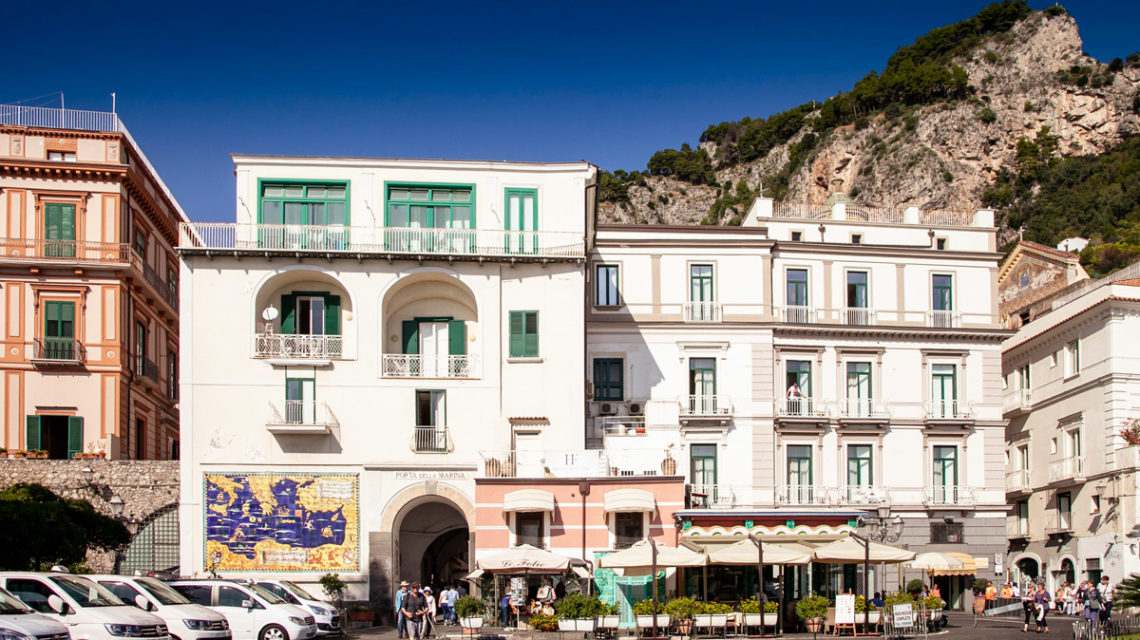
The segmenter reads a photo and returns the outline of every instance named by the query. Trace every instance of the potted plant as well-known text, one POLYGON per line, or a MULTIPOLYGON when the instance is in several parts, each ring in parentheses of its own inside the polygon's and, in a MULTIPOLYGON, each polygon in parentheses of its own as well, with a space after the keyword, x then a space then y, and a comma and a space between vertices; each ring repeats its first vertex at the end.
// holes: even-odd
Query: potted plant
POLYGON ((544 632, 549 632, 557 630, 566 630, 561 628, 561 621, 557 615, 548 615, 539 613, 530 615, 528 623, 533 629, 544 632))
POLYGON ((34 449, 29 451, 27 457, 35 459, 48 459, 48 451, 41 449, 34 449))
POLYGON ((676 622, 678 634, 691 636, 694 624, 694 617, 697 612, 699 603, 692 598, 684 597, 675 598, 666 603, 664 611, 669 615, 671 621, 676 622))
POLYGON ((620 606, 616 603, 602 603, 602 608, 597 621, 596 629, 617 629, 620 624, 620 606))
POLYGON ((7 453, 7 449, 3 447, 0 447, 0 456, 6 457, 7 453))
POLYGON ((555 608, 557 615, 557 626, 560 631, 594 632, 597 624, 597 619, 607 607, 595 596, 587 597, 580 593, 566 595, 562 600, 555 602, 555 608))
MULTIPOLYGON (((340 579, 338 573, 327 573, 318 580, 327 599, 334 604, 338 611, 343 611, 343 604, 344 595, 348 587, 347 583, 340 579)), ((342 619, 347 617, 343 612, 341 615, 342 619)))
POLYGON ((739 608, 743 616, 744 627, 755 627, 760 628, 762 633, 764 626, 775 626, 777 621, 778 607, 778 603, 774 601, 763 602, 754 596, 740 602, 739 608))
POLYGON ((22 459, 26 457, 26 451, 19 449, 8 451, 8 459, 22 459))
POLYGON ((990 583, 988 580, 979 578, 974 581, 972 585, 972 591, 974 596, 973 603, 973 609, 976 614, 983 614, 985 610, 986 602, 984 595, 990 583))
POLYGON ((356 622, 373 623, 375 620, 375 611, 369 606, 365 604, 353 604, 348 611, 349 621, 356 622))
POLYGON ((867 601, 861 596, 857 596, 855 606, 857 624, 862 624, 865 617, 868 625, 875 626, 880 623, 881 616, 881 612, 874 604, 867 601))
POLYGON ((455 602, 454 609, 456 615, 459 619, 461 627, 467 630, 477 630, 482 627, 485 613, 485 606, 482 600, 473 596, 465 596, 460 598, 455 602))
POLYGON ((718 602, 703 602, 698 604, 694 622, 694 625, 699 628, 719 628, 723 629, 727 624, 727 613, 731 611, 731 607, 726 604, 718 602))
POLYGON ((828 598, 813 593, 796 603, 796 614, 803 621, 808 632, 816 633, 822 630, 825 615, 829 606, 828 598))
POLYGON ((931 624, 933 624, 939 621, 943 615, 944 601, 937 596, 929 595, 922 601, 928 613, 928 617, 931 624))
MULTIPOLYGON (((654 602, 651 600, 644 600, 634 604, 633 611, 639 628, 652 628, 654 625, 654 602)), ((658 628, 666 628, 669 626, 670 618, 664 611, 664 605, 660 602, 656 602, 656 624, 658 628)))

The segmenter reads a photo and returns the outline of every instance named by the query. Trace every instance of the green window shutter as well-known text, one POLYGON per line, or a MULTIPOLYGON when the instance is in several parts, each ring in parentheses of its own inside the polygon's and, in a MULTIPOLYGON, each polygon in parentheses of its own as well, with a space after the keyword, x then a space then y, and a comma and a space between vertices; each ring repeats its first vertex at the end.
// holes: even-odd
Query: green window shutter
POLYGON ((292 294, 284 294, 281 299, 281 332, 284 334, 293 334, 295 331, 295 318, 296 296, 292 294))
POLYGON ((340 297, 336 295, 324 295, 325 311, 325 334, 330 335, 340 335, 340 297))
POLYGON ((79 453, 83 451, 83 417, 70 416, 68 419, 68 459, 74 458, 75 454, 79 453))
POLYGON ((524 313, 525 324, 524 333, 525 333, 524 352, 526 356, 534 357, 538 356, 539 351, 538 346, 538 324, 537 311, 533 311, 524 313))
POLYGON ((26 417, 26 427, 25 450, 29 450, 40 449, 41 441, 41 420, 39 416, 32 416, 30 415, 26 417))
POLYGON ((418 343, 418 331, 419 323, 413 320, 409 321, 406 320, 402 322, 403 340, 403 354, 419 354, 418 343))
POLYGON ((466 326, 464 320, 451 320, 449 323, 449 355, 466 355, 466 326))
POLYGON ((75 205, 60 205, 60 225, 61 239, 68 240, 75 240, 75 205))
POLYGON ((523 320, 524 312, 510 311, 509 330, 509 356, 514 357, 518 357, 524 355, 523 320))
POLYGON ((44 236, 45 239, 61 239, 62 205, 58 203, 45 203, 44 208, 44 225, 45 223, 44 236))

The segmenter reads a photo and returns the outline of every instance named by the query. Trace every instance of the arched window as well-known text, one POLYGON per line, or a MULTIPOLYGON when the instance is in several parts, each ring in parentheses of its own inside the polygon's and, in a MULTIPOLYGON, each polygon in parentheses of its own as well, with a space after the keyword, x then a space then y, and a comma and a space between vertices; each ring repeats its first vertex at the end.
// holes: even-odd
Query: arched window
POLYGON ((129 575, 137 571, 145 575, 153 572, 178 574, 179 560, 179 531, 178 504, 166 506, 150 516, 140 524, 137 532, 122 553, 118 573, 129 575))

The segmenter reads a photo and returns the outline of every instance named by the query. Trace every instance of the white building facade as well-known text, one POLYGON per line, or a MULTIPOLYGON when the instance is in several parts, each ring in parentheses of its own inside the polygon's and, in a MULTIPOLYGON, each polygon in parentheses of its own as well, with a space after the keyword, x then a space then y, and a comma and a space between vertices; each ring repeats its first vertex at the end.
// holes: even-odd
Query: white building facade
POLYGON ((1063 583, 1108 576, 1113 583, 1140 571, 1137 490, 1138 449, 1122 435, 1130 420, 1140 415, 1140 348, 1134 339, 1140 329, 1140 291, 1134 278, 1079 285, 1052 302, 1052 310, 1039 315, 1004 343, 1004 409, 1009 422, 1007 432, 1007 490, 1011 511, 1008 524, 1010 566, 1022 577, 1043 577, 1051 589, 1063 583))
POLYGON ((199 223, 183 226, 179 249, 182 259, 182 573, 196 576, 215 570, 228 577, 287 572, 300 583, 313 583, 326 572, 337 572, 350 583, 350 598, 384 602, 394 590, 392 579, 446 582, 462 578, 475 549, 475 479, 482 449, 583 449, 585 383, 583 378, 585 259, 594 213, 596 169, 585 162, 558 164, 236 156, 236 223, 199 223))
MULTIPOLYGON (((991 211, 968 215, 910 210, 896 212, 843 205, 809 207, 758 199, 740 228, 601 226, 590 258, 587 355, 591 394, 591 444, 608 450, 653 449, 671 454, 688 484, 686 509, 677 514, 681 538, 696 544, 716 544, 715 535, 744 533, 828 535, 850 530, 874 534, 867 521, 885 523, 876 530, 915 551, 955 551, 971 562, 977 577, 994 578, 1004 554, 1003 422, 1000 386, 1002 332, 997 317, 995 228, 991 211)), ((855 573, 836 567, 795 570, 785 583, 790 596, 854 587, 855 573)), ((959 605, 965 578, 944 578, 943 592, 959 605)), ((873 586, 895 588, 899 575, 892 569, 873 586)))

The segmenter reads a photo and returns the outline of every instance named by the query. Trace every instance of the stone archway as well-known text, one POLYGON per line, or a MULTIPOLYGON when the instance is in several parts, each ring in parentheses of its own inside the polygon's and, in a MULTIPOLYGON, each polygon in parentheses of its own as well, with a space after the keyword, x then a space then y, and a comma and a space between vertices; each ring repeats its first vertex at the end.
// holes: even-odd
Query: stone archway
POLYGON ((398 574, 394 577, 437 587, 463 578, 468 572, 469 554, 468 550, 470 533, 462 513, 453 505, 444 500, 423 501, 410 509, 401 521, 396 532, 396 563, 398 574))

